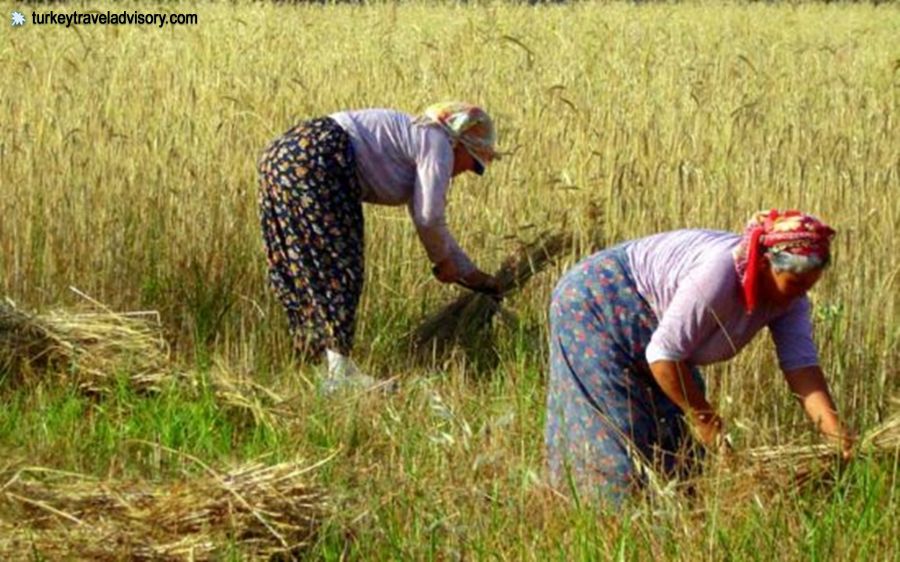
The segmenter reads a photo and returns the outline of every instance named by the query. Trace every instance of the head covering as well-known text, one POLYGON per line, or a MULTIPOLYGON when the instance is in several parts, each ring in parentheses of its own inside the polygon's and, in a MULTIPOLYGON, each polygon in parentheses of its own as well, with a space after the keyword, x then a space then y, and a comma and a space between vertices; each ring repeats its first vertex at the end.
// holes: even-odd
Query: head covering
POLYGON ((773 258, 783 254, 789 254, 793 258, 784 260, 772 260, 778 263, 791 264, 794 271, 801 272, 824 266, 828 263, 830 255, 830 241, 836 232, 817 218, 796 210, 789 210, 782 212, 774 209, 767 212, 763 211, 756 213, 748 223, 738 247, 734 253, 736 269, 742 285, 746 311, 750 313, 754 310, 756 303, 756 289, 759 272, 759 265, 763 255, 768 254, 773 258))
POLYGON ((481 167, 481 173, 492 160, 500 158, 495 148, 496 136, 492 121, 488 114, 480 107, 464 102, 442 102, 428 107, 418 121, 431 124, 437 124, 450 135, 451 139, 462 144, 481 167))

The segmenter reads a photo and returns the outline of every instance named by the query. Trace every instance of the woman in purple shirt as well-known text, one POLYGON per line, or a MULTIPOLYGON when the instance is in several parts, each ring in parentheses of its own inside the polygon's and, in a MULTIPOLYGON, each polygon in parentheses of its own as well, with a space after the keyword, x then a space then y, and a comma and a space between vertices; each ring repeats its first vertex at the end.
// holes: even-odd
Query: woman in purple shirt
POLYGON ((545 436, 551 482, 560 488, 572 481, 581 493, 597 494, 617 502, 642 485, 643 477, 630 456, 636 454, 668 476, 680 475, 691 467, 690 427, 706 448, 719 445, 723 422, 706 399, 704 383, 696 367, 730 359, 764 327, 768 327, 787 383, 819 430, 839 443, 848 457, 854 438, 840 422, 819 362, 813 340, 807 291, 815 284, 830 260, 829 243, 835 231, 813 217, 796 211, 773 211, 754 216, 743 235, 705 230, 679 230, 628 242, 590 256, 571 269, 556 286, 551 301, 550 369, 545 436))
POLYGON ((346 111, 300 123, 272 142, 259 160, 261 224, 269 269, 269 280, 286 311, 295 347, 303 358, 328 357, 328 375, 324 387, 327 392, 344 386, 371 386, 373 379, 361 373, 349 356, 353 346, 356 311, 364 281, 363 202, 390 205, 406 205, 438 279, 444 283, 457 282, 485 292, 497 291, 497 280, 476 268, 449 233, 445 218, 446 198, 452 178, 468 170, 481 175, 496 156, 494 126, 483 109, 466 103, 451 102, 431 106, 418 118, 388 108, 346 111))

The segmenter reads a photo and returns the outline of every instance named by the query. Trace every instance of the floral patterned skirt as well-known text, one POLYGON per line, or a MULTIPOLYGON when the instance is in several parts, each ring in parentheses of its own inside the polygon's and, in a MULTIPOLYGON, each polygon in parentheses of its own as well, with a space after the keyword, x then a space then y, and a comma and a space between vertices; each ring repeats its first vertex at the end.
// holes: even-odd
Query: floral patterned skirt
POLYGON ((356 312, 364 282, 364 229, 361 188, 355 174, 356 168, 351 141, 346 132, 331 118, 319 118, 298 124, 267 146, 258 164, 260 183, 259 199, 261 224, 268 265, 269 281, 287 314, 295 346, 305 357, 318 357, 326 348, 349 354, 353 344, 356 312))
MULTIPOLYGON (((659 320, 639 293, 631 275, 624 247, 620 246, 593 255, 574 266, 558 283, 553 293, 550 309, 550 373, 548 388, 545 439, 550 480, 555 487, 609 500, 618 503, 645 483, 646 475, 640 465, 654 467, 659 475, 675 476, 693 468, 698 449, 693 443, 680 409, 664 395, 651 374, 644 353, 659 320)), ((692 374, 701 389, 705 388, 698 370, 692 368, 692 374)))

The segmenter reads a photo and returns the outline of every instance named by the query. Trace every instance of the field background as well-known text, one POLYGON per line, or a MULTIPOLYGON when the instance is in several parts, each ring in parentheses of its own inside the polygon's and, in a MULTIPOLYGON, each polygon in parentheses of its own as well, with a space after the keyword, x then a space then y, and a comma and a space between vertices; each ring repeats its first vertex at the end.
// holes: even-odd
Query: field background
MULTIPOLYGON (((0 447, 10 459, 86 473, 162 480, 197 466, 135 443, 149 440, 218 464, 266 455, 266 462, 302 457, 311 462, 337 454, 317 475, 339 507, 311 554, 323 559, 759 559, 895 559, 900 558, 897 459, 860 458, 833 488, 805 492, 763 490, 754 501, 736 503, 709 494, 690 510, 641 505, 611 516, 552 496, 542 484, 546 311, 550 290, 562 271, 595 248, 589 234, 599 213, 607 243, 683 226, 738 230, 757 209, 795 207, 820 215, 838 230, 833 267, 812 294, 822 361, 846 420, 863 431, 897 409, 900 344, 900 261, 900 10, 894 5, 689 3, 676 5, 580 4, 539 8, 501 3, 311 6, 146 4, 140 11, 197 11, 199 25, 176 28, 32 26, 31 10, 123 9, 104 3, 38 7, 4 2, 2 13, 24 9, 26 28, 0 28, 0 294, 33 311, 77 305, 71 285, 116 310, 159 310, 177 364, 204 374, 214 369, 246 373, 290 398, 293 415, 269 425, 220 407, 211 392, 186 394, 175 388, 144 397, 123 386, 101 402, 51 382, 0 389, 0 447), (366 287, 358 328, 358 360, 371 374, 403 381, 396 395, 324 400, 313 392, 316 370, 292 364, 283 314, 267 290, 257 216, 255 162, 264 145, 299 120, 343 109, 379 106, 416 112, 444 98, 483 104, 495 118, 505 156, 482 178, 460 177, 450 195, 449 220, 463 248, 490 271, 518 244, 546 228, 564 228, 579 237, 576 250, 507 303, 523 320, 518 329, 498 327, 495 365, 460 355, 431 366, 412 366, 403 338, 427 313, 459 293, 436 282, 404 209, 368 206, 366 287)), ((740 446, 816 441, 777 371, 768 337, 762 334, 736 361, 706 371, 712 393, 740 446)), ((226 549, 227 559, 242 559, 240 549, 226 549)))

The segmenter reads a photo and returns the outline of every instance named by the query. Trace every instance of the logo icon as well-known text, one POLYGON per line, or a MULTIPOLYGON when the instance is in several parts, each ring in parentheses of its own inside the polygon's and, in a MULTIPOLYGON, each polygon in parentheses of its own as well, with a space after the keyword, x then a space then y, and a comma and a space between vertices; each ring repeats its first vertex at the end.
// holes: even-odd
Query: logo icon
POLYGON ((13 11, 11 17, 11 22, 13 27, 24 26, 26 21, 25 16, 21 13, 17 11, 13 11))

